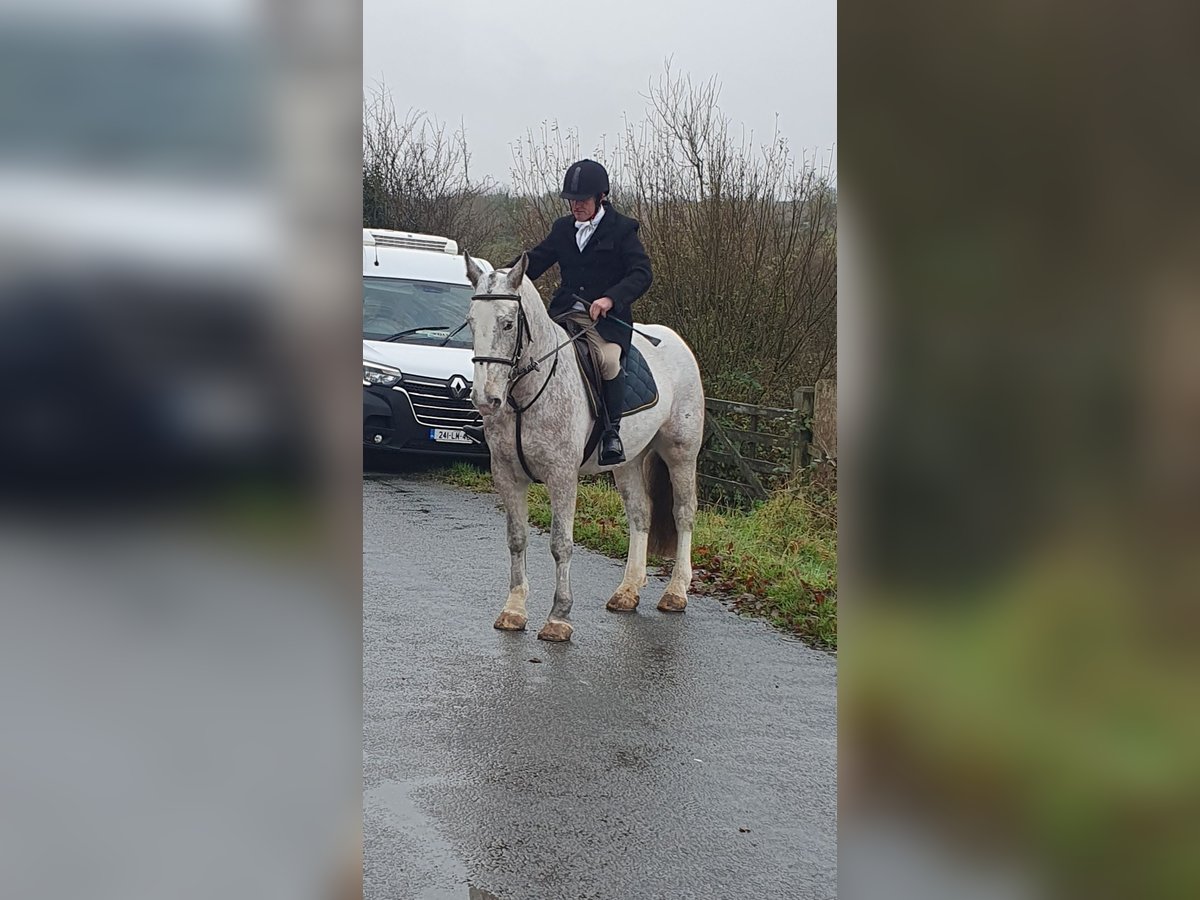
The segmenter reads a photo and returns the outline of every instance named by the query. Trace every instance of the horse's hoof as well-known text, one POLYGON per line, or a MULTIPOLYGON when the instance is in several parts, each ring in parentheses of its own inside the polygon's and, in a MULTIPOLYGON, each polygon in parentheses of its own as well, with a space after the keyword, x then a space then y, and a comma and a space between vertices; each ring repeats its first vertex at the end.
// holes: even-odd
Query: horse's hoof
POLYGON ((572 635, 573 627, 570 623, 562 621, 548 621, 537 634, 537 638, 541 640, 555 642, 562 642, 569 641, 572 635))
POLYGON ((635 610, 640 600, 638 593, 630 587, 621 586, 607 602, 606 607, 609 611, 622 612, 635 610))
POLYGON ((494 629, 509 631, 521 631, 525 630, 527 622, 527 616, 521 613, 506 610, 501 612, 494 624, 494 629))
POLYGON ((667 593, 662 596, 657 606, 658 610, 664 612, 683 612, 686 608, 688 600, 685 594, 677 594, 667 593))

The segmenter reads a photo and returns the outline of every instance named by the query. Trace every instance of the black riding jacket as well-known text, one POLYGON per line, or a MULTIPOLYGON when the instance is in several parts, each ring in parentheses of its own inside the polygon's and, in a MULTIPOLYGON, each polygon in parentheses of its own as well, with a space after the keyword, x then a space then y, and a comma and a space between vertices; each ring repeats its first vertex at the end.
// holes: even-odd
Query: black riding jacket
POLYGON ((653 281, 650 261, 638 236, 639 222, 619 213, 606 201, 604 205, 604 215, 582 251, 578 249, 574 216, 565 216, 555 221, 548 236, 528 253, 529 260, 526 274, 533 281, 557 263, 560 269, 562 283, 549 304, 550 315, 555 316, 568 312, 574 304, 573 292, 589 302, 606 296, 612 299, 614 306, 607 316, 599 320, 596 330, 601 337, 622 347, 622 356, 629 350, 631 330, 609 319, 616 318, 633 325, 632 304, 647 291, 653 281))

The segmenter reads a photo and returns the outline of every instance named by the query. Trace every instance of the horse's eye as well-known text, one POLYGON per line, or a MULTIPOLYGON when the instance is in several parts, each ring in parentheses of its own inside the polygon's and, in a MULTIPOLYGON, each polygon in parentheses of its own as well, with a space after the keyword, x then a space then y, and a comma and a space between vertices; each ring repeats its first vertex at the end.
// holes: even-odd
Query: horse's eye
POLYGON ((513 327, 513 323, 511 322, 506 322, 504 325, 503 330, 508 331, 512 329, 513 327))

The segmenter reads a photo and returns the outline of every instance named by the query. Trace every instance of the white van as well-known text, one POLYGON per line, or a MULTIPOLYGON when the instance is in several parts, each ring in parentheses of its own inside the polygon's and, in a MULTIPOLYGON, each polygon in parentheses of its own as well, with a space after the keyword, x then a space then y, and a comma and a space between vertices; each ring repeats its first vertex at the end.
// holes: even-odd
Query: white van
MULTIPOLYGON (((471 441, 461 427, 483 423, 470 398, 473 373, 471 331, 466 327, 453 334, 466 320, 472 290, 456 241, 442 237, 379 229, 363 229, 363 333, 364 447, 402 452, 487 458, 487 448, 471 441)), ((487 261, 474 258, 485 271, 493 270, 487 261)))

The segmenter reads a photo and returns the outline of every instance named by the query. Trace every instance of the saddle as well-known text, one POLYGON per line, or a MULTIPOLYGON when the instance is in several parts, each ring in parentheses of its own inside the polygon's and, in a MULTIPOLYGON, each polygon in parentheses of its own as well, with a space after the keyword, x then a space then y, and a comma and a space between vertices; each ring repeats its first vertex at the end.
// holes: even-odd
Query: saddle
MULTIPOLYGON (((632 345, 622 359, 625 372, 624 407, 621 414, 623 418, 653 407, 658 403, 659 397, 656 382, 641 352, 632 345)), ((593 454, 603 433, 604 423, 600 415, 602 407, 600 369, 599 361, 595 357, 587 340, 582 338, 573 342, 576 361, 584 383, 594 427, 584 448, 583 463, 593 454)), ((562 323, 570 336, 574 336, 584 329, 568 319, 562 323)))

